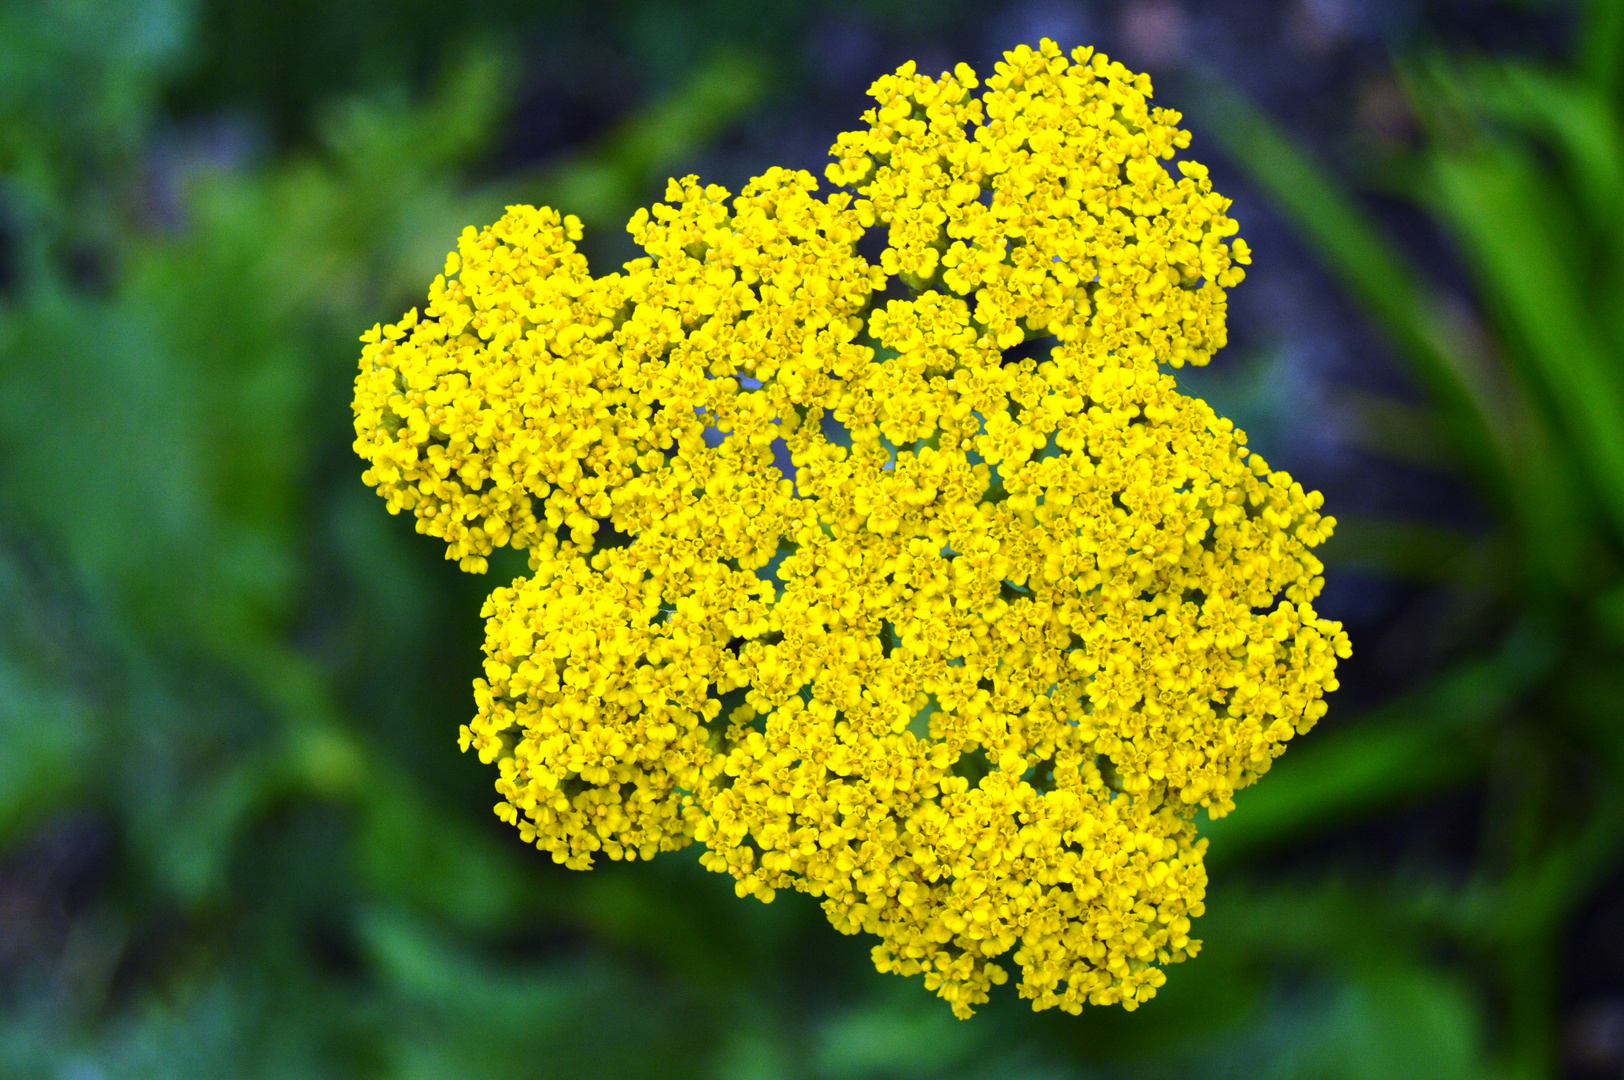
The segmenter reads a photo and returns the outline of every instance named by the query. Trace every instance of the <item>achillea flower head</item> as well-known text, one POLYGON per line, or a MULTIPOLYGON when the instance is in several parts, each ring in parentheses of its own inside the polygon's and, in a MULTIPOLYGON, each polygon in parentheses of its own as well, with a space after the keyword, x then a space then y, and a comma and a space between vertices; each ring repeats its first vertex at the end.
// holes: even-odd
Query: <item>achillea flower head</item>
POLYGON ((1246 450, 1244 435, 1159 368, 1204 363, 1225 343, 1225 289, 1241 281, 1248 250, 1199 164, 1162 165, 1190 141, 1175 112, 1149 105, 1150 81, 1083 47, 1067 58, 1049 41, 1008 52, 982 91, 968 66, 932 79, 908 64, 875 82, 864 128, 838 137, 826 196, 810 174, 771 168, 736 195, 688 176, 627 226, 648 256, 596 278, 577 249, 580 222, 550 209, 515 206, 484 231, 465 230, 424 310, 366 334, 354 405, 365 480, 472 572, 501 544, 528 550, 531 574, 493 592, 486 605, 485 675, 460 743, 500 769, 498 815, 570 868, 703 844, 702 863, 764 902, 786 887, 817 895, 837 930, 872 934, 877 968, 923 978, 963 1018, 1007 977, 1006 953, 1035 1009, 1147 1001, 1164 981, 1163 965, 1194 955, 1206 879, 1194 815, 1219 816, 1324 709, 1347 636, 1313 611, 1323 566, 1309 551, 1332 533, 1320 499, 1246 450), (857 251, 869 229, 886 230, 877 264, 857 251))

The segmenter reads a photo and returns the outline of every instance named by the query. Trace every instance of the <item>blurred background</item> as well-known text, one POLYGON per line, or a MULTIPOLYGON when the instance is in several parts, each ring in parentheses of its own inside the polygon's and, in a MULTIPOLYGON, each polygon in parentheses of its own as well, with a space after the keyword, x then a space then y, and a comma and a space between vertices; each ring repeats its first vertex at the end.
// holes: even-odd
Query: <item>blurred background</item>
POLYGON ((830 1078, 1515 1078, 1624 1076, 1624 473, 1624 3, 1444 0, 1018 0, 1008 3, 420 0, 5 0, 0 5, 0 1076, 24 1078, 830 1078), (461 574, 360 483, 348 403, 361 330, 419 303, 459 231, 524 200, 580 214, 597 272, 631 257, 625 217, 687 171, 734 188, 772 163, 821 171, 833 135, 857 124, 870 80, 910 57, 932 72, 964 59, 985 73, 1003 49, 1042 37, 1095 46, 1155 76, 1158 102, 1182 109, 1256 256, 1232 297, 1230 348, 1180 383, 1244 426, 1269 460, 1323 491, 1339 526, 1321 610, 1347 623, 1356 646, 1326 720, 1214 824, 1205 948, 1145 1009, 1034 1015, 1010 992, 963 1024, 917 983, 873 972, 866 939, 839 937, 807 896, 743 902, 687 852, 577 875, 552 866, 492 816, 491 771, 454 747, 479 664, 481 597, 523 564, 498 558, 486 579, 461 574))

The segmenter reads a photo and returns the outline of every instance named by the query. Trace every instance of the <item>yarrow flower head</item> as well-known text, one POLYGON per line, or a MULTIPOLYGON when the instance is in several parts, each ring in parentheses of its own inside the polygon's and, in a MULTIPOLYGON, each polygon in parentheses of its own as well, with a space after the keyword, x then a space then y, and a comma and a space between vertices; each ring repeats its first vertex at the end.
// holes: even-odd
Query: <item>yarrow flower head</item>
POLYGON ((514 206, 490 228, 465 231, 423 309, 367 333, 353 402, 365 480, 472 572, 503 544, 528 551, 530 572, 486 601, 485 666, 460 744, 499 768, 497 814, 556 861, 576 869, 702 844, 701 862, 763 902, 785 887, 816 895, 836 930, 873 935, 878 969, 919 976, 963 1018, 1016 968, 1035 1009, 1143 1003, 1164 983, 1163 966, 1194 955, 1206 880, 1196 814, 1219 815, 1321 716, 1347 636, 1313 611, 1323 566, 1309 551, 1332 533, 1320 499, 1246 449, 1245 436, 1161 369, 1205 362, 1225 343, 1225 290, 1241 281, 1249 252, 1200 164, 1163 165, 1190 142, 1176 112, 1150 106, 1151 82, 1085 47, 1067 57, 1049 40, 1007 53, 983 88, 967 65, 932 79, 908 64, 875 82, 863 128, 837 138, 825 196, 811 174, 772 168, 735 194, 687 176, 627 226, 647 256, 595 278, 578 248, 580 221, 550 209, 514 206))

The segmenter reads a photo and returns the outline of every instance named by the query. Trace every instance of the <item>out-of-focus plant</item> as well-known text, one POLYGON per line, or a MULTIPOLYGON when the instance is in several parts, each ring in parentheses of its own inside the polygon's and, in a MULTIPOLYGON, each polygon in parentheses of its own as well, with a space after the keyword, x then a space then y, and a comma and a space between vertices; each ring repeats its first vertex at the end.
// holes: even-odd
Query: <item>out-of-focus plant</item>
POLYGON ((1497 1046, 1515 1077, 1547 1076, 1554 1070, 1562 937, 1576 908, 1615 865, 1624 833, 1624 130, 1619 89, 1624 59, 1624 4, 1597 0, 1587 10, 1578 62, 1562 70, 1527 62, 1428 54, 1400 66, 1423 138, 1398 169, 1402 191, 1432 214, 1458 246, 1475 290, 1475 308, 1431 282, 1365 210, 1261 115, 1233 93, 1211 86, 1204 119, 1384 331, 1425 394, 1423 404, 1369 396, 1355 402, 1369 451, 1422 468, 1445 468, 1471 482, 1494 521, 1483 533, 1452 533, 1419 523, 1346 520, 1326 558, 1445 584, 1474 615, 1438 674, 1367 717, 1311 740, 1283 764, 1244 814, 1212 825, 1216 845, 1260 848, 1466 783, 1481 784, 1485 799, 1475 862, 1466 881, 1409 892, 1402 919, 1450 942, 1477 975, 1490 1014, 1504 1017, 1497 1046))
MULTIPOLYGON (((177 4, 40 4, 0 12, 0 193, 9 245, 0 313, 0 845, 116 846, 109 892, 53 946, 52 898, 31 909, 31 890, 57 887, 23 863, 10 866, 0 977, 0 1071, 9 1076, 85 1075, 497 1075, 545 1062, 555 1073, 631 1075, 656 1046, 691 1073, 713 1054, 718 1025, 680 1017, 680 1000, 654 1001, 636 969, 588 955, 521 973, 479 961, 477 943, 547 920, 639 946, 668 940, 676 969, 697 970, 691 934, 654 932, 686 917, 618 896, 612 882, 589 894, 548 889, 525 860, 433 802, 389 725, 434 691, 432 658, 446 650, 433 614, 478 600, 444 592, 389 532, 352 513, 359 485, 320 486, 322 438, 347 426, 341 409, 322 410, 320 388, 347 378, 352 323, 430 268, 463 224, 493 217, 514 193, 498 184, 469 188, 458 179, 488 146, 509 98, 508 64, 492 53, 468 53, 424 104, 376 93, 329 112, 317 152, 257 169, 203 159, 183 180, 184 222, 155 221, 152 188, 171 179, 148 157, 160 91, 184 53, 190 12, 177 4), (335 918, 336 967, 359 964, 376 982, 355 988, 325 969, 309 928, 335 918), (323 590, 344 596, 323 610, 323 590)), ((761 84, 749 64, 727 57, 550 170, 502 183, 543 192, 586 164, 598 169, 616 213, 753 99, 761 84)))

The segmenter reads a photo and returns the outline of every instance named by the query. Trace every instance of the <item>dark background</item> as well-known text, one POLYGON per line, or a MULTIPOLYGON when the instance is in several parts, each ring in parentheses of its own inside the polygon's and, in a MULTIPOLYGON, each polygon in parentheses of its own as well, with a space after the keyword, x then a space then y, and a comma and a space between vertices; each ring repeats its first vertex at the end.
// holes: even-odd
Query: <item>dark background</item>
POLYGON ((1030 0, 1009 4, 641 2, 8 0, 0 8, 0 1075, 11 1077, 917 1077, 1446 1078, 1624 1076, 1624 544, 1624 157, 1620 119, 1624 5, 1403 0, 1030 0), (461 574, 360 483, 348 405, 360 331, 419 302, 459 232, 525 200, 580 214, 598 273, 633 255, 624 220, 687 171, 734 189, 772 164, 821 171, 836 132, 857 126, 870 80, 909 58, 930 72, 966 60, 985 74, 1003 50, 1045 36, 1099 48, 1156 78, 1157 102, 1181 109, 1256 258, 1231 300, 1231 347, 1179 383, 1240 423, 1270 462, 1324 492, 1338 528, 1321 611, 1346 623, 1355 645, 1329 713, 1211 835, 1206 948, 1144 1009, 1034 1015, 1009 991, 964 1023, 912 981, 874 973, 865 939, 836 935, 809 897, 740 901, 688 851, 577 875, 550 865, 490 813, 492 771, 454 750, 479 662, 481 598, 523 562, 499 557, 485 579, 461 574))

